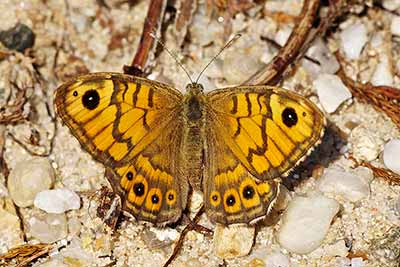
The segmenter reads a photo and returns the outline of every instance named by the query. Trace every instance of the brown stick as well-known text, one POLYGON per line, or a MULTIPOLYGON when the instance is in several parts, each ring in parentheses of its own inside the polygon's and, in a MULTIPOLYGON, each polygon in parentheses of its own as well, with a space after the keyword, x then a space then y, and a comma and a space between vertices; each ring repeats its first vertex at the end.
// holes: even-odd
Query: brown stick
POLYGON ((281 80, 282 76, 288 65, 294 61, 300 53, 301 49, 303 46, 312 27, 313 22, 316 18, 320 2, 319 0, 305 0, 300 17, 304 17, 294 28, 288 40, 284 46, 268 65, 263 69, 259 71, 242 84, 249 85, 263 85, 261 84, 275 85, 281 80))
POLYGON ((189 231, 194 230, 198 231, 204 234, 209 234, 209 236, 212 232, 212 231, 204 227, 200 226, 197 224, 200 219, 201 215, 204 213, 205 209, 204 205, 202 205, 198 212, 197 212, 195 216, 183 230, 181 233, 179 238, 170 257, 169 258, 162 267, 168 267, 177 256, 179 252, 183 245, 184 239, 189 231))
POLYGON ((157 43, 151 34, 159 34, 164 16, 167 0, 151 0, 149 6, 147 15, 145 20, 141 37, 139 45, 136 53, 131 65, 123 67, 125 74, 140 76, 149 71, 150 66, 150 61, 154 55, 157 43))

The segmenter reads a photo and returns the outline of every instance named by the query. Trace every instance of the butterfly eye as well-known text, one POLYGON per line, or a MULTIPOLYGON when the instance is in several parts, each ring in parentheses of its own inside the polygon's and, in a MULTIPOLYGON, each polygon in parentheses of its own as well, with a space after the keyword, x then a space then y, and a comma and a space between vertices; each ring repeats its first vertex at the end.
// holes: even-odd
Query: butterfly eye
POLYGON ((90 110, 94 110, 99 105, 100 99, 99 93, 95 90, 91 89, 91 90, 86 91, 82 97, 82 103, 84 107, 90 110))
POLYGON ((76 96, 74 97, 78 96, 78 92, 76 91, 75 91, 73 92, 73 96, 76 96))
POLYGON ((298 117, 296 112, 295 109, 291 108, 292 107, 288 107, 284 109, 282 113, 282 120, 285 125, 290 128, 291 127, 297 124, 298 120, 298 117))

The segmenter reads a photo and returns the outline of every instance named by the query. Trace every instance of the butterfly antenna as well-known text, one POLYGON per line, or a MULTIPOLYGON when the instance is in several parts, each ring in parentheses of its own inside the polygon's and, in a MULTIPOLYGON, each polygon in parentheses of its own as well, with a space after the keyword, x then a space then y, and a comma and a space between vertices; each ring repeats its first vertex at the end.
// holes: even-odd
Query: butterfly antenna
POLYGON ((157 37, 155 33, 150 33, 150 36, 156 40, 171 57, 175 60, 177 64, 181 67, 188 77, 191 83, 193 83, 193 81, 189 73, 183 65, 179 60, 176 54, 170 51, 162 41, 157 37))
POLYGON ((204 72, 211 64, 217 58, 218 58, 221 53, 227 48, 232 45, 235 41, 241 37, 241 34, 235 34, 235 36, 230 39, 220 50, 210 61, 203 69, 199 74, 197 78, 195 83, 197 84, 201 76, 204 72))

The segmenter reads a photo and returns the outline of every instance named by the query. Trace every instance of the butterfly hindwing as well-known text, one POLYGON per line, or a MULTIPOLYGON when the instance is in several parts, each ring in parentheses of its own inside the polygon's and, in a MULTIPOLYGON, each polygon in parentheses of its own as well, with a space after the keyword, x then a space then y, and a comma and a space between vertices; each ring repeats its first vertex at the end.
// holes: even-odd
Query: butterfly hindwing
POLYGON ((278 193, 279 187, 279 182, 274 180, 265 181, 265 182, 258 181, 234 155, 230 149, 225 143, 217 128, 207 127, 206 152, 206 156, 203 181, 203 189, 205 206, 208 216, 212 221, 225 225, 241 223, 252 223, 264 217, 270 210, 278 193))
POLYGON ((110 181, 114 189, 122 197, 123 209, 131 214, 137 219, 143 221, 148 221, 160 225, 173 222, 179 219, 183 210, 186 206, 188 195, 188 181, 182 174, 180 170, 180 150, 182 138, 182 124, 178 116, 175 121, 169 127, 165 129, 152 144, 148 145, 138 156, 133 159, 132 163, 109 171, 111 175, 110 181))
POLYGON ((241 87, 217 90, 208 94, 208 102, 210 107, 212 124, 219 129, 219 134, 223 136, 225 142, 238 160, 258 179, 265 180, 282 176, 294 167, 300 160, 304 158, 320 139, 324 129, 324 117, 320 110, 310 101, 305 98, 287 90, 275 87, 261 86, 245 86, 241 87))

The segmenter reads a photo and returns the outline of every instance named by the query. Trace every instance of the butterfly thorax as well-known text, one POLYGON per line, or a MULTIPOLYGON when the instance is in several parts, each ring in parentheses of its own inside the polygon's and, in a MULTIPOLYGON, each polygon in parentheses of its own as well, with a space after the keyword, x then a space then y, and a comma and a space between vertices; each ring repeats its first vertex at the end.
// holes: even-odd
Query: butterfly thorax
POLYGON ((185 95, 184 102, 183 115, 185 126, 183 135, 182 159, 185 163, 185 176, 189 178, 190 183, 195 189, 200 189, 201 180, 202 176, 203 154, 205 126, 205 96, 203 92, 203 86, 197 83, 193 83, 186 86, 187 94, 185 95))

